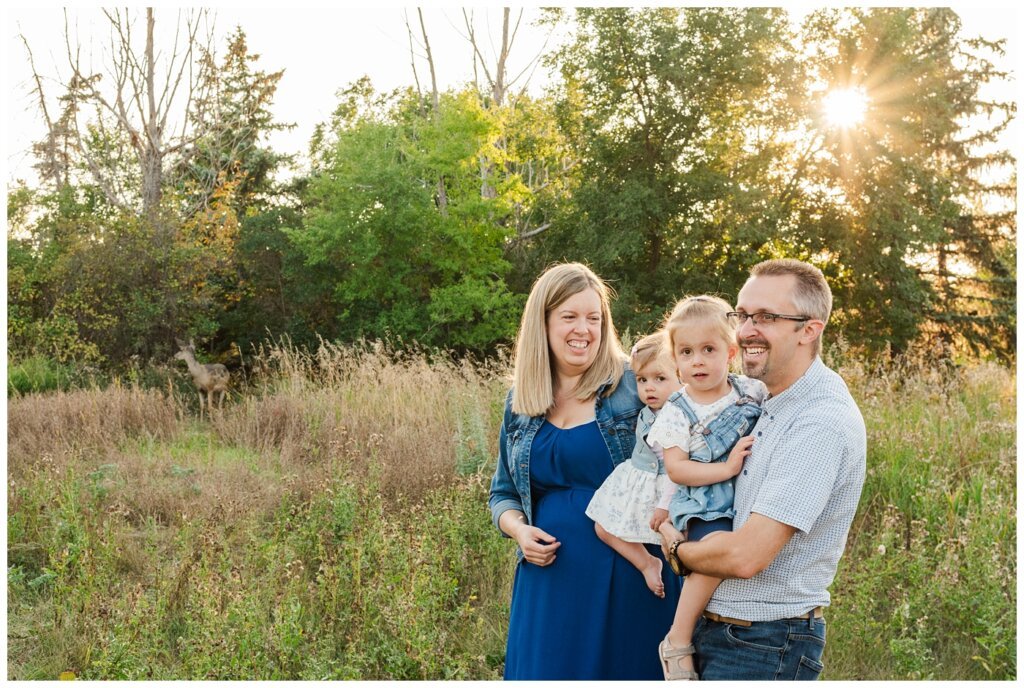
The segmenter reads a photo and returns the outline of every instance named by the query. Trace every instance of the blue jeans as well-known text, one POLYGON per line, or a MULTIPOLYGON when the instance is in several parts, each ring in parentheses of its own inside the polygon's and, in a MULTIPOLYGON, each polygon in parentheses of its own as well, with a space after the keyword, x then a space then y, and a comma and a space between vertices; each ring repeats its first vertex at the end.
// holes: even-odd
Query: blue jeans
POLYGON ((694 641, 696 652, 696 666, 701 680, 816 680, 823 668, 821 660, 825 644, 826 629, 824 619, 789 619, 754 623, 749 627, 712 621, 702 617, 695 628, 694 641))

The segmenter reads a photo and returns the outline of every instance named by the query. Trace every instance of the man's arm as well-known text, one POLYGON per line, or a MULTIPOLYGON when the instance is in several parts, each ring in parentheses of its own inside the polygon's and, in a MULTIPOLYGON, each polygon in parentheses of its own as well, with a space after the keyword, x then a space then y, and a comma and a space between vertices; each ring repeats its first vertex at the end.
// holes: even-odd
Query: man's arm
POLYGON ((720 578, 751 578, 769 566, 797 529, 754 512, 738 531, 722 532, 698 542, 685 543, 677 548, 676 553, 684 566, 696 572, 720 578))

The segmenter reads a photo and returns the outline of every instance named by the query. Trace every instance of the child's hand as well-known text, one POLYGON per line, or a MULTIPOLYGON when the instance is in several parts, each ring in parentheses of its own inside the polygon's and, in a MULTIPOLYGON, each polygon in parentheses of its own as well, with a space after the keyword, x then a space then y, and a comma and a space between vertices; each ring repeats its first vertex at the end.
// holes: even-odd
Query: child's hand
POLYGON ((668 512, 666 509, 656 508, 649 524, 652 531, 657 531, 662 523, 668 519, 668 512))
POLYGON ((752 445, 755 441, 753 436, 748 435, 738 440, 738 441, 731 451, 728 458, 725 463, 730 472, 730 476, 736 476, 742 469, 745 458, 750 455, 752 445))

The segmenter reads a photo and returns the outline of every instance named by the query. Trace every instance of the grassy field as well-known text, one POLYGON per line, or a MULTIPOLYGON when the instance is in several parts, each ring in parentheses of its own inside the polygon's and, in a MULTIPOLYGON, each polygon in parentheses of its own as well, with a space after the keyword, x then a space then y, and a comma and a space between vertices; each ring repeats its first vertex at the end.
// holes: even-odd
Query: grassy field
MULTIPOLYGON (((84 679, 493 679, 501 677, 514 558, 513 545, 494 531, 485 505, 508 369, 501 363, 460 363, 366 346, 347 350, 325 344, 313 355, 278 346, 261 352, 246 386, 211 421, 197 422, 194 395, 127 384, 8 398, 8 679, 54 679, 66 671, 84 679)), ((1016 495, 1015 382, 1012 371, 984 362, 956 368, 910 359, 880 366, 833 352, 829 357, 847 379, 868 423, 868 474, 861 505, 834 585, 823 679, 1011 679, 1016 677, 1016 495)))

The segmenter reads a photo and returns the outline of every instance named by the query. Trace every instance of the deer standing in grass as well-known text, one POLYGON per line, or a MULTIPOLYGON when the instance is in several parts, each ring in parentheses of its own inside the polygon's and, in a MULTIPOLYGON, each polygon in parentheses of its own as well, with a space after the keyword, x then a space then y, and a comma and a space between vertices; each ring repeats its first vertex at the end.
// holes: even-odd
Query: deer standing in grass
POLYGON ((203 394, 206 393, 208 406, 212 416, 213 408, 214 393, 220 392, 220 398, 218 408, 222 407, 224 397, 226 393, 230 376, 225 366, 221 364, 201 364, 196 361, 194 344, 191 339, 187 344, 175 339, 180 351, 173 356, 176 359, 185 361, 199 393, 200 407, 200 419, 203 419, 203 394))

